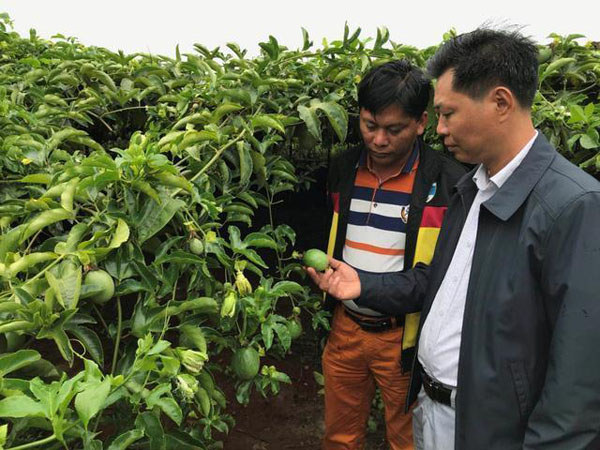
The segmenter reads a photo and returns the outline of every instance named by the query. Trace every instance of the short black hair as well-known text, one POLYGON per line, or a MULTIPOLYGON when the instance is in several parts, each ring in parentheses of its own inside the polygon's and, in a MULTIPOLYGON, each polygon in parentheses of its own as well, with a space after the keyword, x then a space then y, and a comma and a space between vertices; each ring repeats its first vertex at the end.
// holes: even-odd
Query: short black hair
POLYGON ((438 78, 448 70, 453 70, 453 89, 478 100, 493 87, 500 85, 510 89, 522 107, 531 107, 538 84, 538 49, 533 41, 516 30, 497 30, 486 28, 479 28, 471 32, 459 35, 443 43, 427 63, 428 74, 434 78, 438 78))
POLYGON ((427 106, 430 98, 431 84, 430 80, 422 70, 412 64, 407 60, 403 59, 388 62, 370 70, 361 81, 358 87, 358 108, 365 109, 375 115, 392 105, 397 105, 409 116, 416 119, 420 119, 427 106))

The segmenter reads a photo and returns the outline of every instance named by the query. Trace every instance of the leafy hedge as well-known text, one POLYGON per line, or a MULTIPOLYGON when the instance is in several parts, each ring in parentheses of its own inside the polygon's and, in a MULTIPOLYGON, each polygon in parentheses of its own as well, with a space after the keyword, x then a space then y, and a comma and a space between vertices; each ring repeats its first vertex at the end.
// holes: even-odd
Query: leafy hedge
MULTIPOLYGON (((379 29, 375 39, 363 39, 346 27, 343 38, 315 47, 304 29, 304 48, 290 51, 270 35, 258 57, 250 58, 236 44, 210 50, 196 43, 194 54, 176 54, 175 58, 137 53, 132 55, 82 45, 72 38, 41 39, 32 31, 29 39, 18 36, 6 14, 0 16, 0 256, 0 417, 9 423, 0 426, 0 444, 13 450, 61 444, 69 448, 222 448, 218 438, 234 424, 219 382, 233 376, 237 401, 248 402, 251 390, 274 395, 289 378, 269 362, 285 356, 299 331, 299 312, 311 315, 313 327, 327 327, 327 315, 320 307, 320 296, 311 293, 294 252, 296 231, 274 219, 282 193, 309 186, 313 170, 326 164, 330 150, 359 141, 356 123, 356 83, 371 66, 403 56, 422 66, 436 48, 419 49, 390 42, 386 28, 379 29)), ((540 47, 540 90, 534 106, 535 123, 571 159, 592 173, 600 171, 598 85, 600 58, 597 43, 579 44, 575 36, 554 36, 551 45, 540 47)), ((426 138, 441 149, 431 123, 426 138)))

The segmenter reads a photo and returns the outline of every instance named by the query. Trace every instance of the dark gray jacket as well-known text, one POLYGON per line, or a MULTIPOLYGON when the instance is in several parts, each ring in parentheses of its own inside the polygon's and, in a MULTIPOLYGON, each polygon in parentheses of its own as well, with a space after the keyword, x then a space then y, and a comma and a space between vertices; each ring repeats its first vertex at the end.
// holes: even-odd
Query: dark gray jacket
MULTIPOLYGON (((459 359, 455 446, 457 450, 521 449, 568 450, 600 448, 600 246, 600 183, 558 154, 540 133, 525 159, 494 196, 482 204, 466 302, 459 359)), ((421 328, 448 267, 469 209, 477 191, 470 172, 460 181, 445 217, 435 255, 430 267, 384 276, 361 274, 361 305, 391 314, 399 314, 422 302, 421 328)), ((420 370, 414 370, 408 402, 414 401, 421 385, 420 370)), ((420 366, 415 356, 415 369, 420 366)))

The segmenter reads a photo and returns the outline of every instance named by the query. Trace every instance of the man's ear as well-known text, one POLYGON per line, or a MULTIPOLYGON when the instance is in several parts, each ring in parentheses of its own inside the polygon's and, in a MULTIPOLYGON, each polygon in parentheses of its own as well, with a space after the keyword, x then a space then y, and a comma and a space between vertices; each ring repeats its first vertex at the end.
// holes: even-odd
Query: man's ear
POLYGON ((503 86, 497 86, 490 91, 489 98, 492 103, 500 123, 506 121, 514 111, 517 106, 517 101, 511 90, 503 86))
POLYGON ((426 110, 425 110, 417 121, 417 133, 419 136, 423 134, 427 125, 428 121, 428 114, 426 110))

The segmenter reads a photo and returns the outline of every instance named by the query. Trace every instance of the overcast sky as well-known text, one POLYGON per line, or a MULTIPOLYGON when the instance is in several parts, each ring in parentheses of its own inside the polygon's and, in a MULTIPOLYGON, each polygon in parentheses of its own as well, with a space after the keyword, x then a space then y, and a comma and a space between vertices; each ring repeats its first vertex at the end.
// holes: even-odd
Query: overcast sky
POLYGON ((598 24, 600 1, 585 0, 565 1, 552 5, 548 0, 506 0, 491 2, 470 2, 462 0, 363 1, 317 0, 286 1, 262 0, 249 1, 229 0, 171 0, 167 1, 145 0, 0 0, 0 12, 7 12, 14 21, 15 30, 23 36, 28 36, 29 28, 35 28, 41 37, 48 38, 57 33, 78 38, 81 43, 106 47, 112 50, 139 51, 173 56, 178 43, 182 52, 192 51, 194 42, 212 48, 234 41, 254 55, 259 51, 258 42, 267 40, 270 34, 276 37, 280 43, 295 49, 302 45, 301 27, 306 28, 315 44, 320 46, 322 39, 334 40, 343 38, 343 22, 347 21, 352 30, 360 26, 362 30, 361 37, 375 37, 377 27, 388 26, 391 40, 421 48, 439 43, 444 32, 454 26, 458 32, 468 31, 485 22, 497 24, 516 24, 524 26, 524 32, 540 42, 547 42, 546 38, 552 31, 560 34, 581 33, 591 40, 600 41, 600 28, 598 24))

